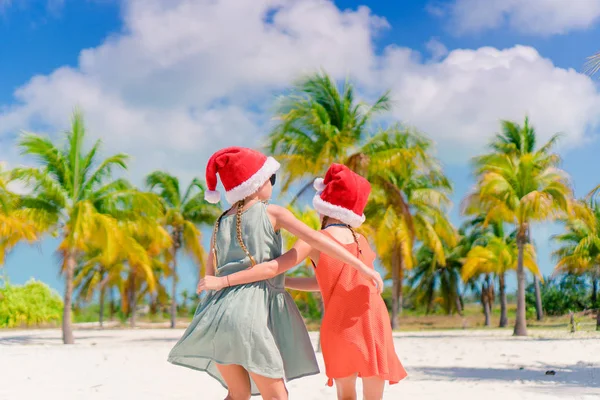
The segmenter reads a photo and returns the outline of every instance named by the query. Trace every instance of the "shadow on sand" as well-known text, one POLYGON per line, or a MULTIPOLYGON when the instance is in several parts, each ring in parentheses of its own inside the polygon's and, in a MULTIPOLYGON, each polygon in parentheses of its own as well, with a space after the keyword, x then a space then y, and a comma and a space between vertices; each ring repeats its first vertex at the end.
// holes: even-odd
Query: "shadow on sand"
POLYGON ((437 367, 421 367, 411 368, 412 371, 421 373, 425 375, 429 378, 434 377, 450 380, 502 381, 527 381, 541 383, 551 382, 560 385, 571 387, 575 387, 600 388, 600 366, 581 363, 568 366, 542 366, 538 369, 517 369, 483 368, 449 367, 445 368, 437 367), (550 370, 555 371, 556 375, 546 375, 545 373, 550 370))

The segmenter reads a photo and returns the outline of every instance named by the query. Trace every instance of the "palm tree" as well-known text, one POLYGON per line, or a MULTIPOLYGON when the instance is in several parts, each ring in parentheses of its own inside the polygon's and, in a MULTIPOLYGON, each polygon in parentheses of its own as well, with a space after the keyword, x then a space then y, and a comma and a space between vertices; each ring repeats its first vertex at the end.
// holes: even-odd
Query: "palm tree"
POLYGON ((121 207, 126 205, 135 210, 143 210, 146 215, 158 214, 159 208, 151 198, 128 188, 123 190, 121 183, 109 181, 114 168, 126 169, 127 156, 123 154, 114 155, 102 161, 98 160, 98 154, 101 144, 98 140, 86 154, 83 150, 85 131, 82 114, 76 110, 73 116, 70 130, 66 135, 66 145, 58 148, 49 138, 31 133, 24 133, 19 140, 18 144, 24 154, 33 156, 40 165, 40 168, 26 167, 14 170, 14 176, 26 182, 32 189, 33 196, 23 196, 21 201, 24 206, 49 216, 52 223, 62 238, 58 251, 62 258, 62 269, 65 275, 64 307, 62 328, 64 344, 74 344, 71 316, 74 271, 79 258, 89 249, 89 243, 98 240, 103 240, 107 246, 107 251, 114 251, 119 245, 117 232, 114 228, 116 219, 121 213, 121 207), (106 203, 107 211, 101 212, 98 208, 99 203, 106 203))
POLYGON ((287 192, 291 185, 297 182, 305 182, 291 203, 292 204, 307 190, 311 188, 314 178, 322 175, 333 162, 348 164, 356 172, 367 159, 358 150, 370 136, 369 125, 374 116, 391 108, 388 93, 383 94, 371 106, 356 101, 354 86, 347 80, 340 91, 333 80, 323 71, 299 80, 290 93, 280 99, 277 115, 280 122, 268 137, 267 146, 270 152, 280 160, 285 174, 283 179, 282 192, 287 192))
POLYGON ((585 73, 590 75, 591 76, 595 75, 599 70, 600 72, 600 52, 588 57, 586 62, 584 66, 584 71, 585 73))
MULTIPOLYGON (((536 136, 534 128, 530 126, 528 117, 526 117, 522 127, 511 121, 501 121, 502 133, 496 135, 491 145, 491 149, 498 153, 520 155, 529 154, 535 152, 536 136)), ((533 274, 534 285, 536 316, 538 321, 543 320, 543 310, 539 280, 538 276, 533 274)), ((560 135, 554 135, 550 140, 543 150, 549 150, 552 145, 557 141, 560 135)), ((531 243, 531 228, 527 233, 527 241, 531 243)))
POLYGON ((184 289, 181 293, 182 302, 181 307, 183 313, 184 311, 187 315, 188 309, 187 302, 191 297, 189 291, 186 289, 184 289))
MULTIPOLYGON (((519 252, 515 238, 510 236, 504 236, 502 230, 496 230, 496 235, 492 236, 484 245, 476 245, 469 252, 465 260, 462 271, 463 280, 467 281, 478 275, 485 275, 485 281, 489 280, 490 275, 494 274, 498 277, 500 289, 501 305, 501 310, 500 327, 506 326, 507 322, 507 310, 505 284, 505 274, 509 271, 517 269, 519 252)), ((540 272, 536 262, 535 250, 531 244, 527 243, 524 247, 524 251, 523 260, 524 266, 536 276, 541 276, 540 272)), ((486 283, 488 288, 492 285, 486 283)))
MULTIPOLYGON (((282 190, 286 191, 294 183, 303 182, 303 187, 291 202, 292 205, 311 185, 314 178, 323 174, 332 162, 344 163, 356 172, 366 177, 375 185, 389 193, 389 200, 386 204, 407 222, 407 235, 397 241, 399 248, 412 249, 415 233, 409 211, 401 190, 394 186, 395 176, 405 177, 415 170, 422 170, 422 179, 428 180, 424 173, 434 170, 431 166, 432 160, 426 152, 431 143, 417 134, 397 127, 371 134, 369 126, 374 116, 391 108, 387 92, 370 106, 359 103, 355 98, 353 85, 347 81, 340 90, 325 73, 319 73, 303 79, 281 100, 278 112, 280 122, 269 137, 267 145, 270 152, 279 158, 286 173, 282 190)), ((401 274, 404 268, 396 265, 403 265, 402 256, 392 257, 395 268, 391 268, 394 276, 396 298, 401 298, 398 282, 402 280, 401 274)), ((394 317, 400 308, 396 300, 394 317)), ((444 185, 449 186, 447 179, 444 185)))
POLYGON ((127 279, 123 285, 122 302, 124 310, 130 317, 130 325, 135 327, 135 317, 136 309, 139 299, 149 296, 156 292, 157 296, 161 298, 165 293, 164 287, 160 283, 160 277, 165 275, 169 270, 168 266, 170 251, 172 247, 172 238, 167 230, 158 223, 156 218, 145 218, 141 220, 135 220, 127 223, 126 228, 133 245, 137 244, 139 249, 144 251, 138 253, 140 257, 134 261, 127 259, 127 279))
POLYGON ((524 249, 529 240, 529 229, 532 222, 556 219, 568 211, 572 192, 567 174, 558 168, 560 160, 559 155, 550 152, 557 139, 556 135, 536 151, 528 152, 519 150, 512 135, 518 135, 522 139, 518 142, 526 149, 535 146, 535 132, 526 119, 526 124, 522 127, 512 123, 515 129, 498 136, 491 144, 492 152, 474 160, 477 182, 475 190, 466 198, 466 214, 486 215, 486 224, 492 221, 503 221, 515 225, 518 251, 517 278, 518 283, 517 300, 517 316, 514 333, 520 336, 527 335, 525 315, 525 292, 524 249))
POLYGON ((438 265, 446 266, 447 255, 445 250, 444 243, 450 248, 456 245, 458 237, 446 214, 446 210, 450 204, 449 195, 452 188, 435 159, 430 153, 432 143, 422 136, 407 130, 396 130, 386 135, 377 137, 365 147, 365 154, 395 154, 390 164, 385 157, 372 157, 368 165, 367 177, 374 184, 371 200, 364 213, 368 216, 369 235, 373 238, 383 263, 391 273, 393 284, 392 295, 392 324, 395 329, 398 323, 397 318, 402 308, 404 271, 413 268, 413 245, 416 239, 431 250, 438 265), (386 164, 391 168, 385 169, 386 164))
MULTIPOLYGON (((584 201, 573 202, 574 215, 564 221, 565 227, 565 232, 552 238, 560 247, 552 253, 557 262, 555 273, 565 273, 581 275, 589 275, 592 281, 592 293, 591 297, 592 307, 597 307, 597 282, 600 271, 600 208, 595 198, 584 201)), ((597 310, 597 324, 596 329, 600 331, 600 310, 597 310)))
POLYGON ((39 235, 48 229, 51 222, 46 214, 37 212, 29 208, 23 207, 20 196, 12 192, 8 187, 13 180, 12 171, 6 170, 0 164, 0 267, 4 264, 6 255, 18 242, 25 241, 31 243, 39 239, 39 235))
POLYGON ((213 223, 219 214, 218 208, 204 201, 205 188, 199 179, 194 178, 185 191, 181 192, 178 178, 161 171, 155 171, 147 176, 146 183, 150 190, 156 190, 162 200, 165 211, 164 224, 169 230, 172 241, 172 245, 170 257, 172 286, 171 291, 171 328, 175 328, 177 313, 177 299, 176 295, 177 277, 177 257, 179 249, 184 248, 187 254, 191 255, 196 261, 199 267, 199 273, 202 277, 205 264, 205 251, 201 243, 201 234, 198 225, 213 223))
POLYGON ((462 315, 462 307, 460 299, 460 287, 461 277, 460 273, 462 265, 460 259, 460 246, 457 246, 452 249, 445 249, 447 256, 445 265, 440 265, 433 251, 423 244, 416 252, 416 262, 414 271, 409 281, 410 286, 413 287, 417 295, 417 302, 426 304, 426 314, 430 313, 434 303, 437 292, 441 297, 444 309, 449 316, 455 311, 462 315))
MULTIPOLYGON (((137 213, 131 215, 132 219, 123 219, 118 221, 111 236, 117 239, 118 245, 115 251, 111 251, 111 246, 103 240, 91 242, 88 246, 89 250, 82 258, 82 263, 76 268, 73 286, 79 290, 80 297, 89 301, 97 290, 100 294, 100 305, 99 316, 100 326, 103 326, 105 290, 115 287, 124 288, 123 276, 133 274, 139 278, 148 292, 153 293, 160 285, 159 277, 154 269, 162 264, 157 257, 167 249, 171 247, 171 240, 168 232, 159 225, 156 219, 141 216, 137 213)), ((146 293, 136 293, 138 297, 146 293)))

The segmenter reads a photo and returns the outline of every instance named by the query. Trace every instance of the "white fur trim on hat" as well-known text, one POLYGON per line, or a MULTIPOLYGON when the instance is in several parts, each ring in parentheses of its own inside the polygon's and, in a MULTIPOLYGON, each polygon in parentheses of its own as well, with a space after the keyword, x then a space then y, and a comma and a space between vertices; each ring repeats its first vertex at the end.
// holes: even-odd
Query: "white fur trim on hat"
POLYGON ((225 197, 230 204, 234 204, 239 201, 257 192, 264 183, 280 168, 280 164, 272 157, 268 157, 266 161, 260 169, 246 181, 234 188, 226 192, 225 197))
POLYGON ((324 183, 324 179, 322 178, 316 178, 314 181, 313 185, 315 189, 318 192, 323 192, 326 186, 324 183))
POLYGON ((210 203, 214 204, 219 203, 220 199, 220 193, 221 192, 217 191, 206 190, 204 196, 205 200, 210 203))
POLYGON ((359 227, 365 220, 365 216, 356 214, 350 210, 337 205, 332 204, 323 200, 318 194, 313 199, 313 205, 316 211, 323 215, 340 220, 342 222, 349 225, 354 228, 359 227))

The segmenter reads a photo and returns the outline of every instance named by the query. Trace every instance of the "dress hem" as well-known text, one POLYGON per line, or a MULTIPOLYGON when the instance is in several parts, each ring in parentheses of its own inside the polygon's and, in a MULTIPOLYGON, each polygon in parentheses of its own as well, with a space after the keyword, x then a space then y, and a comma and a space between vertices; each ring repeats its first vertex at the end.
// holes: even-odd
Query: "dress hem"
MULTIPOLYGON (((316 375, 320 373, 319 368, 315 371, 308 372, 295 376, 290 377, 280 376, 272 376, 266 375, 260 371, 256 371, 243 364, 239 363, 231 363, 221 362, 215 359, 210 357, 192 356, 177 356, 173 357, 170 357, 166 360, 171 364, 188 368, 198 371, 207 373, 208 375, 212 377, 216 380, 228 391, 228 388, 221 380, 207 369, 198 368, 182 362, 175 361, 174 358, 196 358, 200 359, 209 360, 215 363, 223 365, 239 365, 248 371, 268 378, 275 379, 284 379, 285 382, 289 382, 293 380, 302 378, 307 376, 316 375)), ((261 393, 251 393, 252 396, 259 396, 261 393)))
POLYGON ((398 384, 398 383, 406 378, 409 374, 405 374, 398 378, 393 378, 388 374, 379 375, 377 374, 369 375, 365 376, 359 372, 354 372, 352 373, 346 374, 343 376, 338 377, 334 377, 327 375, 328 380, 327 381, 327 386, 333 386, 333 380, 346 378, 352 375, 356 375, 360 378, 369 378, 376 377, 380 378, 386 382, 390 385, 398 384))

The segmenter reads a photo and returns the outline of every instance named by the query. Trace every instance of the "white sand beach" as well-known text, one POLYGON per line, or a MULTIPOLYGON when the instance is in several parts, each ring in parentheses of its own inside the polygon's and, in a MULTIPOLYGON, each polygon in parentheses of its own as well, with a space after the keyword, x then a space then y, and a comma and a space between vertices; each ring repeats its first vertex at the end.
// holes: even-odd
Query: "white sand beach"
MULTIPOLYGON (((472 331, 403 332, 395 335, 397 350, 410 376, 399 384, 386 388, 385 399, 446 399, 477 400, 508 399, 531 400, 553 399, 590 400, 600 398, 600 335, 593 333, 566 333, 532 331, 529 338, 513 338, 510 331, 472 331), (554 370, 556 375, 545 375, 548 370, 554 370)), ((87 329, 76 331, 76 346, 62 346, 59 330, 0 331, 0 400, 56 399, 67 400, 125 399, 164 400, 217 400, 225 398, 225 390, 213 379, 205 374, 166 363, 167 353, 183 331, 163 329, 145 330, 100 330, 87 329)), ((289 382, 290 399, 309 400, 335 399, 335 390, 325 386, 325 374, 289 382)))

